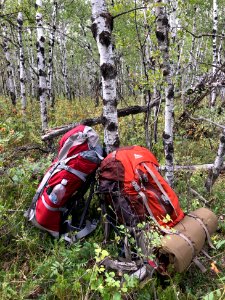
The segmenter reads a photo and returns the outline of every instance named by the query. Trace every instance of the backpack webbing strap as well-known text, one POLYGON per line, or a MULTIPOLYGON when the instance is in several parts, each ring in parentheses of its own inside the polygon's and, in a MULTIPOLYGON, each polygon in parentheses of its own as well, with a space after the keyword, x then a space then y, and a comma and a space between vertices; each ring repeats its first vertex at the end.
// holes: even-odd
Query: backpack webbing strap
POLYGON ((139 194, 142 198, 144 204, 149 214, 157 226, 162 232, 170 235, 174 234, 178 235, 184 239, 189 245, 191 247, 192 253, 193 258, 195 255, 195 250, 192 241, 186 236, 182 233, 178 231, 173 229, 171 230, 166 229, 161 226, 155 218, 148 204, 147 198, 145 194, 144 193, 140 191, 139 194))
POLYGON ((200 218, 195 215, 188 213, 187 215, 193 218, 200 223, 200 224, 203 228, 206 234, 206 235, 208 242, 209 246, 214 249, 216 248, 213 246, 211 238, 208 230, 206 226, 200 218))
POLYGON ((29 218, 30 212, 31 210, 34 206, 43 190, 50 178, 57 168, 59 164, 59 162, 56 162, 52 167, 44 176, 40 184, 39 185, 37 190, 33 198, 30 206, 26 212, 25 212, 24 216, 28 218, 29 218))
POLYGON ((87 174, 75 169, 71 167, 66 165, 64 162, 60 162, 59 166, 58 166, 56 171, 65 170, 80 178, 81 180, 85 182, 86 180, 86 178, 87 174))
POLYGON ((195 264, 201 271, 203 273, 205 273, 207 270, 204 266, 199 260, 197 257, 193 258, 192 260, 195 264))
POLYGON ((62 235, 63 239, 70 243, 73 243, 82 238, 86 236, 95 230, 97 226, 98 222, 95 220, 94 220, 91 222, 87 220, 86 222, 86 226, 81 230, 75 234, 73 236, 69 237, 68 233, 62 235))
POLYGON ((160 190, 161 192, 166 198, 168 200, 170 204, 173 208, 177 216, 177 213, 174 207, 172 202, 171 202, 169 197, 168 195, 161 184, 158 179, 155 175, 153 171, 144 163, 142 163, 145 168, 147 171, 151 176, 160 190))

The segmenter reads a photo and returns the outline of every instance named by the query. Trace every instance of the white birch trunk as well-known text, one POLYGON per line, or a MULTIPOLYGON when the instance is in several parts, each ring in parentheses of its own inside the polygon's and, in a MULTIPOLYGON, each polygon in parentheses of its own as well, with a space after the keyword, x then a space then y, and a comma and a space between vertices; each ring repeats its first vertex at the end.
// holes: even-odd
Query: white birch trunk
POLYGON ((47 82, 47 86, 49 94, 49 98, 51 106, 53 107, 54 105, 54 96, 52 84, 53 80, 53 54, 55 42, 56 23, 57 9, 57 5, 58 7, 57 1, 53 1, 53 5, 52 20, 51 28, 49 38, 49 48, 48 67, 48 74, 47 78, 48 78, 47 82))
POLYGON ((223 166, 224 159, 225 155, 225 131, 224 129, 222 135, 221 133, 220 141, 216 158, 211 172, 209 172, 209 175, 206 181, 205 186, 208 192, 210 192, 212 188, 213 185, 218 177, 223 166))
MULTIPOLYGON (((25 112, 27 103, 26 104, 26 99, 25 80, 25 62, 24 57, 23 40, 22 36, 23 24, 23 17, 22 12, 19 12, 17 18, 18 37, 19 49, 19 69, 20 87, 20 93, 21 99, 22 111, 25 112)), ((20 5, 20 1, 18 1, 19 6, 20 5)))
MULTIPOLYGON (((169 40, 168 36, 169 30, 169 24, 168 19, 163 6, 158 6, 155 8, 156 20, 156 35, 158 42, 159 50, 161 51, 162 59, 162 71, 165 83, 166 83, 165 92, 165 124, 163 136, 164 147, 166 166, 166 170, 165 175, 168 182, 172 187, 174 183, 174 156, 173 135, 174 113, 174 87, 172 82, 169 58, 169 40)), ((162 0, 155 0, 155 3, 159 5, 162 3, 162 0)))
POLYGON ((7 70, 8 82, 7 86, 10 96, 12 103, 15 107, 16 103, 16 98, 15 89, 14 80, 13 76, 14 72, 12 64, 11 56, 9 51, 7 33, 6 27, 3 23, 2 27, 3 33, 3 49, 7 65, 7 70))
POLYGON ((37 63, 39 82, 39 87, 38 92, 40 103, 41 115, 42 131, 46 130, 48 126, 47 113, 47 90, 46 81, 45 60, 45 50, 44 45, 45 39, 43 29, 43 24, 42 15, 40 11, 39 11, 42 6, 42 0, 36 0, 36 6, 37 10, 36 13, 37 35, 37 63))
MULTIPOLYGON (((194 56, 195 50, 195 36, 192 36, 192 42, 189 57, 188 68, 188 72, 186 72, 186 81, 188 84, 189 86, 195 80, 193 72, 194 66, 193 67, 194 61, 195 54, 194 56)), ((196 22, 198 9, 196 7, 194 10, 195 14, 194 17, 192 31, 194 35, 196 32, 196 22)))
POLYGON ((92 31, 93 35, 96 40, 98 49, 100 56, 100 67, 102 78, 103 101, 104 135, 104 140, 106 147, 106 151, 107 153, 111 152, 116 149, 119 145, 118 123, 117 106, 116 83, 116 71, 111 40, 112 31, 113 27, 113 21, 112 17, 107 10, 105 0, 91 0, 92 8, 92 31))
POLYGON ((28 56, 29 66, 29 70, 31 81, 31 97, 34 98, 36 93, 35 92, 35 83, 36 79, 34 70, 35 70, 34 60, 33 47, 32 35, 32 30, 28 28, 28 41, 29 39, 28 46, 28 56))
POLYGON ((168 2, 170 5, 171 12, 169 16, 170 29, 171 35, 172 38, 174 42, 175 42, 175 41, 177 34, 178 22, 177 15, 178 1, 176 0, 170 1, 172 0, 168 0, 168 2))
POLYGON ((224 30, 223 30, 221 35, 219 48, 218 49, 218 66, 221 66, 223 62, 224 59, 222 51, 223 49, 223 42, 225 38, 224 30))
MULTIPOLYGON (((218 50, 218 66, 221 67, 221 65, 222 65, 224 61, 223 48, 223 43, 225 36, 224 31, 223 29, 222 34, 220 40, 220 44, 218 50)), ((220 94, 222 105, 224 105, 225 101, 225 87, 221 87, 219 92, 220 94)))
MULTIPOLYGON (((217 0, 213 0, 213 35, 212 39, 213 47, 213 61, 212 59, 213 66, 212 70, 213 76, 216 72, 217 68, 218 54, 217 43, 217 39, 218 23, 218 11, 217 0)), ((214 106, 216 101, 216 89, 215 87, 212 91, 211 96, 211 106, 214 106)))

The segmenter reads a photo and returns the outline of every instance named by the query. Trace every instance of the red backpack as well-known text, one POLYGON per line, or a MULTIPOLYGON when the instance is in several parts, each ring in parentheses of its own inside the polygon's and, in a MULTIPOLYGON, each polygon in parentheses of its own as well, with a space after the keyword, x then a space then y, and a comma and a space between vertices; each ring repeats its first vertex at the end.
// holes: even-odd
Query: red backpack
MULTIPOLYGON (((59 237, 62 232, 62 225, 63 215, 68 209, 67 205, 70 200, 76 193, 80 195, 78 191, 82 192, 86 190, 85 183, 91 174, 94 174, 102 159, 102 148, 99 143, 99 139, 97 134, 91 127, 80 125, 65 134, 61 139, 59 143, 59 150, 57 158, 53 162, 43 178, 32 201, 31 205, 26 214, 26 216, 35 226, 48 232, 55 237, 59 237)), ((90 222, 88 225, 90 231, 92 228, 90 222)), ((83 233, 88 232, 85 228, 83 233)), ((80 236, 83 237, 82 233, 80 236)))
POLYGON ((120 223, 130 226, 134 226, 138 223, 144 221, 149 214, 159 225, 166 227, 172 227, 180 221, 185 216, 180 207, 178 198, 173 190, 161 175, 158 170, 159 165, 157 160, 153 154, 148 149, 138 146, 122 147, 109 154, 101 163, 99 174, 99 192, 105 195, 104 199, 113 206, 116 217, 120 223))

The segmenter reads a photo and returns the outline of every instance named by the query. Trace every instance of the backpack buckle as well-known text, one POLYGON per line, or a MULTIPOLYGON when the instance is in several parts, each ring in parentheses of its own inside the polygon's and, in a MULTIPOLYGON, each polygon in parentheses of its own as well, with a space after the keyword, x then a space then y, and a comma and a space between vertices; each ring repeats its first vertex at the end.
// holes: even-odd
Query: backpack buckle
POLYGON ((135 190, 137 192, 141 191, 141 188, 136 181, 132 181, 131 183, 135 190))

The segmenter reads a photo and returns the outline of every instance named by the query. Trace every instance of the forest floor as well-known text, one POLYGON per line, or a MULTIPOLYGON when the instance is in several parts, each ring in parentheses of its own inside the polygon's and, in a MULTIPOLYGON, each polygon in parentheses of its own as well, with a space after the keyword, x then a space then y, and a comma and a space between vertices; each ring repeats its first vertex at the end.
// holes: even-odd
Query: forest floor
MULTIPOLYGON (((163 278, 156 276, 141 283, 141 284, 127 276, 105 270, 97 262, 108 255, 116 258, 119 250, 117 246, 118 237, 114 234, 110 243, 103 244, 103 231, 101 223, 95 232, 84 240, 70 246, 63 241, 54 240, 46 233, 42 232, 28 224, 23 215, 31 202, 39 181, 54 156, 46 151, 47 147, 41 140, 39 109, 39 103, 33 100, 29 105, 25 116, 18 109, 12 108, 7 99, 0 98, 0 201, 0 299, 74 299, 78 300, 99 299, 132 299, 139 300, 150 299, 171 300, 196 299, 210 300, 225 299, 225 173, 223 172, 216 182, 210 194, 206 193, 204 186, 207 175, 207 171, 180 171, 175 174, 176 178, 175 190, 179 196, 180 202, 184 211, 190 211, 206 205, 199 199, 191 195, 190 188, 194 189, 207 200, 207 205, 218 217, 219 223, 217 232, 211 237, 216 250, 208 250, 212 260, 200 257, 207 270, 204 274, 193 265, 184 273, 163 278)), ((175 165, 191 165, 213 163, 217 152, 220 132, 218 128, 206 123, 197 123, 193 121, 179 122, 179 107, 175 113, 177 120, 175 126, 175 165)), ((89 100, 68 101, 63 99, 57 99, 55 110, 49 108, 49 128, 79 121, 85 118, 101 115, 101 107, 92 107, 89 100)), ((120 127, 121 145, 128 145, 137 144, 145 146, 144 115, 129 116, 120 120, 120 127)), ((159 126, 158 143, 154 144, 152 150, 161 164, 164 164, 162 138, 163 122, 159 120, 159 126)), ((217 123, 222 122, 221 115, 217 114, 216 107, 213 114, 209 110, 201 108, 201 116, 212 115, 217 123)), ((98 208, 98 198, 93 200, 92 208, 99 214, 98 208)), ((102 129, 100 125, 95 127, 103 141, 102 129)), ((57 139, 52 146, 57 150, 57 139)))

